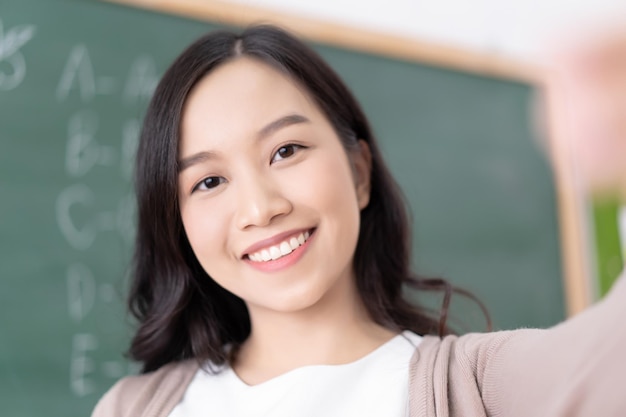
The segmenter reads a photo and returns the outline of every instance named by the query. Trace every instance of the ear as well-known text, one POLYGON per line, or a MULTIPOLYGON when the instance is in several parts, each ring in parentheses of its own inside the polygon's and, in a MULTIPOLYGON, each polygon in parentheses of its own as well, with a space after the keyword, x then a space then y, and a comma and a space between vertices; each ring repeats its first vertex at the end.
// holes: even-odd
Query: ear
POLYGON ((355 178, 356 193, 359 207, 362 211, 368 204, 370 199, 371 179, 372 162, 371 153, 368 143, 363 140, 359 140, 357 149, 353 151, 353 155, 352 159, 355 178))

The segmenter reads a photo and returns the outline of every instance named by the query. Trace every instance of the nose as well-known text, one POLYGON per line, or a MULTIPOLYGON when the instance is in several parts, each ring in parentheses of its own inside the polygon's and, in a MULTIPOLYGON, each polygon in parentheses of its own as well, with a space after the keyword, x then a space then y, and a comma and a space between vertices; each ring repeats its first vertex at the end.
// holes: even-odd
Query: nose
POLYGON ((257 176, 251 176, 251 178, 245 181, 241 180, 237 186, 238 198, 238 204, 235 221, 238 228, 242 230, 255 226, 261 227, 269 225, 277 218, 291 212, 293 207, 289 199, 285 197, 281 191, 279 186, 270 179, 257 176))

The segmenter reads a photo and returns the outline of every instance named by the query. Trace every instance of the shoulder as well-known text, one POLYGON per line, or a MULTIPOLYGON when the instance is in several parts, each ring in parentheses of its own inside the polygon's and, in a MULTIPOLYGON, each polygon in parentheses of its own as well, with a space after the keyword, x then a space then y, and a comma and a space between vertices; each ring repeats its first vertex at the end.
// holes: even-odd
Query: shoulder
POLYGON ((530 330, 519 330, 469 334, 462 336, 448 336, 441 338, 433 336, 425 336, 413 354, 410 365, 410 401, 411 415, 436 415, 435 410, 446 409, 449 415, 483 416, 485 409, 493 409, 491 403, 498 402, 499 398, 491 399, 492 394, 499 392, 498 387, 493 384, 501 379, 497 376, 503 373, 503 368, 511 359, 521 342, 534 338, 543 331, 534 329, 530 330))
POLYGON ((92 417, 121 417, 128 416, 139 417, 148 411, 158 408, 166 409, 175 406, 183 395, 189 383, 198 369, 198 363, 194 360, 171 363, 164 366, 153 372, 141 375, 125 377, 119 381, 100 399, 93 412, 92 417))
MULTIPOLYGON (((529 352, 539 353, 537 347, 541 347, 545 350, 545 339, 554 331, 543 329, 517 329, 485 333, 472 333, 461 336, 450 335, 442 338, 434 336, 425 336, 414 353, 411 362, 411 370, 420 369, 422 373, 425 367, 452 375, 459 373, 463 375, 471 375, 471 379, 477 383, 481 389, 486 377, 501 374, 512 367, 516 369, 524 361, 529 352)), ((456 377, 453 383, 465 379, 456 377)))
POLYGON ((433 379, 440 378, 459 371, 463 374, 472 375, 472 380, 493 361, 498 361, 498 353, 507 348, 512 339, 519 338, 523 330, 488 333, 478 333, 461 336, 450 335, 442 338, 434 336, 424 336, 413 355, 410 363, 411 381, 426 386, 434 383, 433 379))
POLYGON ((441 361, 449 363, 451 359, 458 360, 469 360, 473 362, 482 359, 493 358, 499 352, 503 352, 519 341, 526 339, 531 339, 543 332, 543 330, 533 329, 517 329, 519 330, 493 332, 489 333, 472 333, 461 336, 450 335, 442 338, 434 336, 424 336, 421 342, 418 346, 412 358, 412 364, 417 364, 418 361, 441 361))

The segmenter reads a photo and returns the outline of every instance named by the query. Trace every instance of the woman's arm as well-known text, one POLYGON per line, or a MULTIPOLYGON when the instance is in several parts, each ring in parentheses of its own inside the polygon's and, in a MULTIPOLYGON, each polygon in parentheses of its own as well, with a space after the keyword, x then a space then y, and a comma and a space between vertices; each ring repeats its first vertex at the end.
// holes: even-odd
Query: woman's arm
POLYGON ((516 332, 502 347, 490 367, 486 370, 484 379, 489 389, 483 390, 486 405, 492 406, 493 415, 512 416, 626 416, 626 329, 623 322, 626 317, 626 279, 622 277, 607 296, 599 303, 556 327, 542 331, 529 330, 516 332))
MULTIPOLYGON (((605 298, 585 311, 548 330, 520 330, 487 334, 472 334, 460 337, 425 338, 413 359, 411 370, 411 416, 419 416, 564 416, 626 416, 626 271, 605 298)), ((612 192, 626 197, 626 29, 612 32, 605 30, 580 42, 574 42, 552 54, 548 63, 549 73, 545 86, 545 114, 551 138, 567 149, 578 168, 588 192, 612 192)))
POLYGON ((622 277, 603 301, 559 325, 547 330, 527 329, 460 336, 449 336, 442 339, 428 336, 420 344, 411 362, 410 387, 410 417, 434 416, 443 417, 481 417, 492 416, 515 417, 541 416, 558 417, 621 416, 626 414, 626 330, 623 325, 626 314, 626 278, 622 277))

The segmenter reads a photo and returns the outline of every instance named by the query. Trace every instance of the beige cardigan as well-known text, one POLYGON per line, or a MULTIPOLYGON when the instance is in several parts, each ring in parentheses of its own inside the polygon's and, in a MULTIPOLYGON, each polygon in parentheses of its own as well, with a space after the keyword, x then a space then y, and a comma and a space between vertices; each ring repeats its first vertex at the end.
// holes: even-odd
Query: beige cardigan
MULTIPOLYGON (((626 279, 622 277, 608 296, 601 302, 573 318, 548 330, 520 330, 440 338, 426 336, 416 350, 410 362, 410 393, 409 400, 411 417, 443 416, 475 417, 482 416, 530 417, 547 416, 598 416, 603 417, 626 416, 626 279)), ((166 417, 180 400, 198 367, 194 360, 166 365, 153 373, 121 379, 100 401, 91 417, 166 417)))

